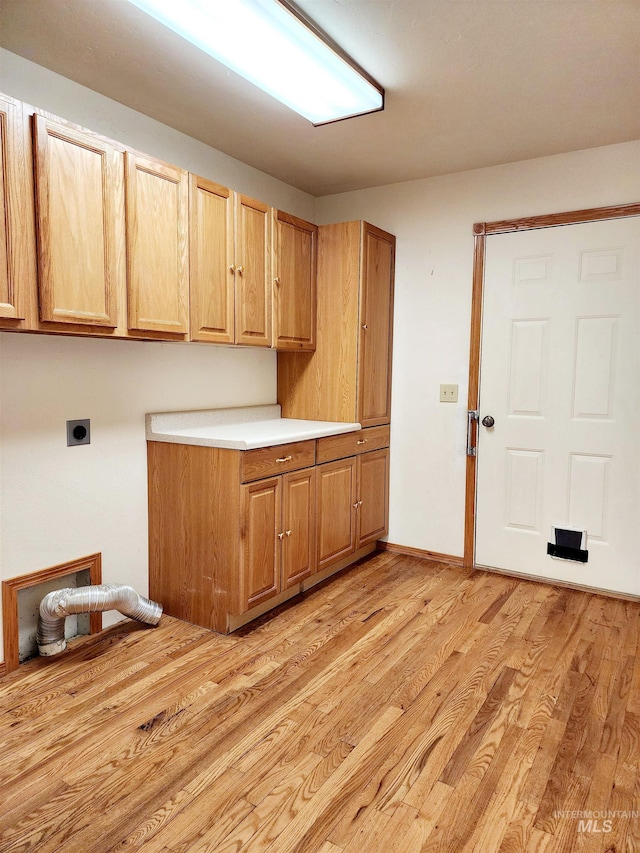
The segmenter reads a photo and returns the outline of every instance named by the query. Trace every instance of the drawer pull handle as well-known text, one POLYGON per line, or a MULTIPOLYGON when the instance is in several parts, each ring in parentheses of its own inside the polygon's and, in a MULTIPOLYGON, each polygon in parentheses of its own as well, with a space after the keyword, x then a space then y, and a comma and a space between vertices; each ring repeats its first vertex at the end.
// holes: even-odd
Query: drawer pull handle
POLYGON ((275 459, 276 463, 284 463, 288 462, 292 460, 292 456, 291 455, 287 455, 287 456, 275 459))
POLYGON ((364 438, 366 439, 357 440, 357 444, 359 445, 363 445, 367 443, 368 439, 364 438))

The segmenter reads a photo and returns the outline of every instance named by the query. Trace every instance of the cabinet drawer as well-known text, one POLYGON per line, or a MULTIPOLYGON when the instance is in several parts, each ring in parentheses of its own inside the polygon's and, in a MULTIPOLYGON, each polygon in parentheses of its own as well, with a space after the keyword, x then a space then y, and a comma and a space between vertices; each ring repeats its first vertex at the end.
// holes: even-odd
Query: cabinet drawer
POLYGON ((241 465, 241 474, 242 482, 252 481, 315 465, 315 440, 299 442, 256 449, 242 452, 241 465))
POLYGON ((390 436, 390 426, 372 427, 355 432, 321 438, 317 442, 317 464, 355 455, 389 446, 390 436))

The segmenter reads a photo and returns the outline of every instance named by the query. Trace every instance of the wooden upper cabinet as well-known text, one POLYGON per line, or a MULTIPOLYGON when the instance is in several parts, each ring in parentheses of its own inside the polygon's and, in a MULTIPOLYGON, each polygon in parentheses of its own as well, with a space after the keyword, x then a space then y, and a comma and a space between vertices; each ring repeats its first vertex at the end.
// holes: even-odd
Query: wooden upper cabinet
POLYGON ((190 175, 190 272, 191 336, 192 340, 220 343, 235 343, 234 323, 235 303, 233 192, 228 189, 198 176, 190 175))
POLYGON ((0 328, 27 328, 32 295, 35 287, 35 268, 33 198, 30 176, 28 125, 20 102, 0 94, 0 328))
POLYGON ((185 336, 188 332, 189 275, 188 240, 188 172, 159 160, 127 152, 125 158, 127 237, 128 323, 130 330, 168 333, 185 336))
POLYGON ((40 320, 46 322, 100 326, 115 328, 117 324, 117 297, 120 279, 124 271, 122 260, 124 231, 123 154, 107 142, 94 135, 34 114, 34 139, 40 320))
POLYGON ((278 398, 284 417, 356 422, 366 426, 388 423, 390 419, 391 363, 395 237, 364 222, 348 222, 318 227, 317 347, 314 353, 278 352, 278 398))
POLYGON ((358 356, 358 421, 364 426, 386 423, 390 420, 391 386, 390 380, 392 336, 394 261, 395 240, 384 232, 365 223, 363 230, 363 239, 361 253, 360 337, 358 356))
POLYGON ((280 211, 274 211, 274 285, 273 294, 274 302, 273 321, 274 325, 273 340, 276 350, 315 350, 317 281, 317 226, 280 211))
POLYGON ((203 178, 192 175, 190 187, 190 254, 191 340, 271 346, 270 247, 270 207, 203 178))
POLYGON ((270 245, 270 207, 260 202, 243 195, 235 194, 235 261, 234 265, 235 285, 235 343, 271 347, 271 297, 270 280, 271 268, 270 245))

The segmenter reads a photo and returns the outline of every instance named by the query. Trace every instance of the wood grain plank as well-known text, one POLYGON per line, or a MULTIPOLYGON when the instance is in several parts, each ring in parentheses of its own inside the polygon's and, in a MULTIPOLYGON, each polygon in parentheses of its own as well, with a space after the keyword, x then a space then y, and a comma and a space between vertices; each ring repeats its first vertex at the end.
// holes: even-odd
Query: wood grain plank
POLYGON ((444 769, 439 781, 454 787, 462 777, 468 765, 471 758, 475 753, 486 732, 503 704, 516 673, 513 669, 506 667, 500 671, 485 700, 444 769))
POLYGON ((489 766, 483 776, 479 779, 470 775, 465 775, 463 783, 456 788, 454 795, 448 803, 446 815, 440 822, 423 847, 424 851, 442 850, 444 845, 453 850, 463 850, 472 837, 474 830, 491 799, 504 771, 504 766, 508 762, 510 754, 522 731, 519 727, 511 726, 505 732, 496 749, 489 766))

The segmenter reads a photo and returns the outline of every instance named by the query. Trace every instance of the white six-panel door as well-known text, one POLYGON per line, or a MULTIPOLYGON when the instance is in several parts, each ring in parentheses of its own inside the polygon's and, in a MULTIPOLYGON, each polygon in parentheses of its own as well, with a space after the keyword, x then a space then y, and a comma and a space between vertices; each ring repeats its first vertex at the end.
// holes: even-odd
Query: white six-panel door
POLYGON ((476 564, 640 595, 640 216, 487 236, 483 298, 479 418, 492 415, 494 427, 477 427, 476 564), (546 554, 552 524, 586 528, 589 557, 585 564, 557 560, 546 554))

